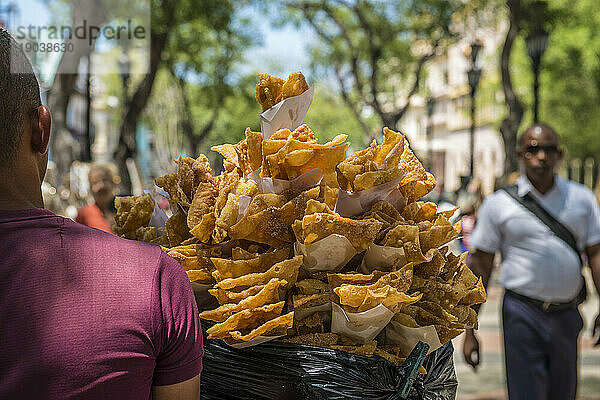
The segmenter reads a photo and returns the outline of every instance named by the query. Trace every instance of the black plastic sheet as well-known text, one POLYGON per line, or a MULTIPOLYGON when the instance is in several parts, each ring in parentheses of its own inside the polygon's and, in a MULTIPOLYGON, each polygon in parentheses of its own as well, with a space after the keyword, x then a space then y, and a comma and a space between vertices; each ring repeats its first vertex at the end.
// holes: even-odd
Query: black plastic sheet
MULTIPOLYGON (((202 385, 201 390, 203 399, 291 399, 338 399, 401 400, 400 390, 407 377, 408 368, 404 366, 399 367, 378 356, 368 357, 331 349, 273 341, 242 349, 231 348, 221 340, 205 340, 204 368, 201 377, 202 385)), ((423 364, 429 373, 417 376, 407 399, 445 400, 454 399, 458 385, 454 369, 452 343, 448 342, 444 346, 430 354, 423 364)))

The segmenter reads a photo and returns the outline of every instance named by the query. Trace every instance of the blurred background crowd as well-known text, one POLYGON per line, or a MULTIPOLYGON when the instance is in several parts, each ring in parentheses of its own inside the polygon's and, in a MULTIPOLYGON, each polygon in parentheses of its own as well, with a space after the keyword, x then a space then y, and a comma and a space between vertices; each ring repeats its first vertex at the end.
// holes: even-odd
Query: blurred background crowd
MULTIPOLYGON (((147 190, 157 194, 153 179, 176 170, 175 157, 206 155, 216 169, 221 167, 220 155, 209 150, 212 145, 241 141, 246 127, 260 131, 260 107, 254 99, 257 72, 285 76, 301 70, 316 93, 305 120, 323 143, 344 132, 352 144, 348 154, 366 147, 373 139, 380 138, 383 126, 405 133, 415 153, 439 183, 427 198, 444 208, 461 207, 454 218, 463 220, 463 236, 456 246, 466 250, 479 206, 486 195, 514 181, 520 175, 516 155, 517 135, 534 122, 545 122, 557 130, 565 155, 558 174, 587 186, 600 198, 600 142, 597 131, 600 123, 600 17, 597 0, 400 0, 262 0, 0 0, 0 26, 6 27, 26 49, 40 79, 43 101, 52 111, 53 127, 49 166, 42 189, 46 207, 58 214, 110 231, 114 195, 138 195, 147 190), (82 26, 133 26, 143 28, 143 38, 109 39, 107 34, 68 38, 59 33, 82 26), (52 51, 41 51, 41 44, 51 44, 52 51), (65 45, 62 51, 54 51, 57 44, 65 45)), ((468 382, 470 376, 458 365, 461 382, 468 382)), ((471 377, 473 393, 479 389, 479 378, 471 377)), ((156 195, 159 205, 167 210, 168 201, 156 195)))
POLYGON ((38 51, 29 53, 40 75, 44 100, 53 113, 53 139, 44 191, 47 206, 57 213, 75 218, 77 209, 94 201, 87 174, 92 163, 103 163, 110 171, 116 194, 138 194, 152 187, 153 178, 174 171, 173 157, 205 153, 216 166, 218 155, 208 149, 214 144, 240 141, 247 126, 258 131, 260 109, 254 98, 255 74, 265 72, 284 76, 300 69, 317 91, 306 121, 323 141, 343 132, 350 136, 353 151, 365 146, 387 126, 406 133, 414 150, 440 183, 432 199, 461 205, 464 212, 477 207, 482 197, 510 181, 519 168, 514 153, 517 132, 539 119, 557 128, 567 155, 559 173, 597 190, 600 141, 595 140, 599 114, 595 112, 600 102, 600 42, 594 33, 600 28, 600 18, 595 0, 582 0, 572 4, 565 0, 487 0, 357 1, 294 0, 279 2, 246 1, 136 0, 127 3, 108 0, 0 1, 0 23, 17 33, 30 26, 101 26, 123 20, 135 21, 148 29, 144 41, 109 40, 103 35, 85 40, 60 39, 46 31, 19 36, 20 42, 72 43, 71 51, 56 53, 38 51))

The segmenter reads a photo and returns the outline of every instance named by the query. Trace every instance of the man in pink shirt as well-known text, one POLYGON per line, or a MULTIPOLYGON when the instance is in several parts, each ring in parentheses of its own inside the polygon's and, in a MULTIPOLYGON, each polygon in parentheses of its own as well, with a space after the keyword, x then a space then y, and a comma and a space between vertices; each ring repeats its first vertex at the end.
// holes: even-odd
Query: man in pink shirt
POLYGON ((38 84, 30 64, 14 39, 0 27, 0 351, 0 399, 199 399, 203 351, 201 330, 196 304, 187 276, 181 266, 155 246, 126 240, 55 215, 44 208, 40 187, 46 170, 51 121, 49 110, 41 104, 38 84))

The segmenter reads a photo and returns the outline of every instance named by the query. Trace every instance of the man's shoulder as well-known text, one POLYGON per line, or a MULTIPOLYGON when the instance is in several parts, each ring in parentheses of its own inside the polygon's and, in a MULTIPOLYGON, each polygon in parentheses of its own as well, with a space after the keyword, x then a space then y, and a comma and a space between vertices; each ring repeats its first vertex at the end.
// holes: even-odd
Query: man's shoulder
POLYGON ((484 204, 491 205, 500 206, 506 204, 507 200, 509 196, 506 191, 505 188, 501 188, 484 198, 484 204))
POLYGON ((592 191, 588 187, 584 185, 568 179, 557 177, 557 181, 560 186, 566 190, 571 194, 577 195, 581 195, 589 197, 593 197, 594 195, 592 191))
POLYGON ((70 241, 72 245, 83 248, 88 248, 105 253, 109 252, 119 256, 129 255, 132 257, 138 257, 141 259, 150 259, 157 260, 161 253, 161 249, 159 245, 139 241, 122 238, 113 234, 105 232, 101 230, 83 225, 66 218, 64 218, 63 228, 65 237, 70 241))

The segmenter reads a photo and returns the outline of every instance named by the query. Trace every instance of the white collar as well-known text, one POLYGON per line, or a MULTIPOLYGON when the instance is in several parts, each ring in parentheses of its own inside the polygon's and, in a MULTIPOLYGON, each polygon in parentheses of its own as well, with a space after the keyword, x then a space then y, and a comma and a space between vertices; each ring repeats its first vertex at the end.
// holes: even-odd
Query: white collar
POLYGON ((526 175, 521 175, 516 182, 518 195, 521 197, 530 192, 540 197, 543 197, 548 195, 552 192, 556 190, 560 190, 564 183, 564 180, 557 175, 555 175, 554 179, 554 183, 550 190, 544 194, 540 193, 531 183, 528 179, 526 175))

